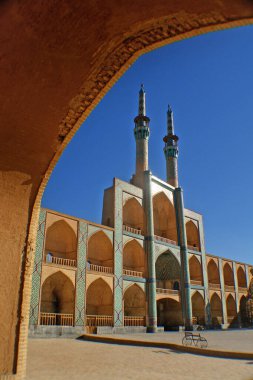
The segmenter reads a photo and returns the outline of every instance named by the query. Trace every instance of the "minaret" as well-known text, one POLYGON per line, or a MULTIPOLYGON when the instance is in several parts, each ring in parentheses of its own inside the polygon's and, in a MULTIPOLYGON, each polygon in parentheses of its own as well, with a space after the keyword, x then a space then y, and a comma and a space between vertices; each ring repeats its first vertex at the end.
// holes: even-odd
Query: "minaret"
POLYGON ((173 113, 171 108, 169 104, 167 114, 167 134, 164 138, 163 140, 165 143, 164 152, 166 160, 167 182, 171 185, 175 187, 178 187, 178 154, 179 153, 178 148, 178 136, 175 135, 174 132, 173 113))
POLYGON ((143 183, 143 175, 144 171, 148 170, 148 141, 150 133, 149 125, 150 119, 146 115, 145 93, 143 84, 139 92, 139 107, 138 116, 136 116, 134 120, 135 124, 134 132, 136 143, 136 169, 135 174, 133 178, 133 183, 137 185, 142 187, 143 183))

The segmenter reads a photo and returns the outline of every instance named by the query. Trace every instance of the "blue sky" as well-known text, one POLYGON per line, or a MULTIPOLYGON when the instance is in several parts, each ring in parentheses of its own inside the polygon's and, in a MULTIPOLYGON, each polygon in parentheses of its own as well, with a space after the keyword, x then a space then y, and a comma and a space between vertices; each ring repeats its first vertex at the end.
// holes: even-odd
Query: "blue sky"
POLYGON ((165 161, 163 151, 163 138, 166 132, 166 114, 168 103, 173 107, 175 130, 179 138, 179 182, 184 190, 185 207, 195 210, 203 214, 204 220, 206 251, 210 253, 246 262, 253 263, 253 216, 253 157, 253 25, 209 34, 178 42, 156 50, 141 57, 126 73, 107 94, 85 122, 62 155, 50 179, 42 200, 42 206, 99 223, 101 222, 103 195, 103 190, 111 185, 114 176, 128 181, 134 172, 135 166, 135 142, 133 132, 134 125, 133 120, 137 114, 139 85, 144 82, 147 102, 147 114, 151 119, 151 135, 149 143, 149 165, 154 175, 165 179, 165 161))

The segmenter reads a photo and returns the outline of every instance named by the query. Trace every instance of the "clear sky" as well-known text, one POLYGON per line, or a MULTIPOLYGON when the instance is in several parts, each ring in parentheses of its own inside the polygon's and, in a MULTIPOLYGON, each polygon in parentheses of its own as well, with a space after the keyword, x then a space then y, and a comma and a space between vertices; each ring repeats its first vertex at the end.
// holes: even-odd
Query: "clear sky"
POLYGON ((179 182, 184 190, 185 207, 192 209, 203 214, 204 220, 206 250, 210 253, 247 262, 253 264, 253 87, 253 25, 209 34, 178 42, 156 50, 141 57, 126 73, 106 95, 77 133, 61 157, 50 179, 42 200, 42 206, 68 214, 100 223, 102 214, 103 190, 111 185, 114 176, 128 181, 134 172, 135 166, 135 142, 133 132, 134 125, 133 120, 137 114, 140 83, 144 83, 147 102, 147 114, 151 119, 151 136, 149 142, 149 165, 154 175, 165 179, 165 161, 163 151, 163 138, 166 132, 166 114, 168 103, 172 106, 174 113, 175 133, 179 136, 179 182))

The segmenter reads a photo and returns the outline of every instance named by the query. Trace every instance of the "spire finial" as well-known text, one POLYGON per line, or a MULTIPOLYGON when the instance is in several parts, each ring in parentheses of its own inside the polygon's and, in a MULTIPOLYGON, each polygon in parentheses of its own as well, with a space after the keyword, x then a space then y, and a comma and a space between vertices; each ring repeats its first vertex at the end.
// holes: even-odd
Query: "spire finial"
POLYGON ((139 115, 145 116, 146 114, 146 110, 145 97, 145 93, 144 86, 142 83, 141 86, 139 93, 139 115))
POLYGON ((173 113, 172 109, 170 105, 171 104, 168 104, 167 119, 167 128, 168 134, 170 134, 174 135, 174 128, 173 113))

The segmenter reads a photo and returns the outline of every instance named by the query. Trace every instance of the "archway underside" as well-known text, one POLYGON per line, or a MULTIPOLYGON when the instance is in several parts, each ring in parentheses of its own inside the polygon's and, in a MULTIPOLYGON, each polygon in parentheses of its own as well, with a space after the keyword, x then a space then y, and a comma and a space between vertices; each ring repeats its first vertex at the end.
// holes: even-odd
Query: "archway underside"
POLYGON ((1 49, 4 58, 0 65, 0 78, 2 86, 1 111, 1 122, 4 127, 0 129, 0 137, 2 142, 0 162, 2 173, 0 180, 0 193, 2 201, 0 216, 6 222, 1 225, 1 248, 0 265, 6 269, 0 273, 0 305, 5 305, 1 313, 2 328, 0 334, 1 345, 0 360, 0 373, 16 373, 23 374, 25 369, 31 280, 38 217, 41 198, 49 177, 62 152, 85 119, 115 82, 141 54, 166 44, 203 33, 253 23, 253 4, 245 0, 206 1, 195 5, 189 0, 168 3, 164 0, 153 1, 147 0, 143 11, 143 3, 138 1, 123 5, 115 0, 94 2, 90 0, 70 6, 68 1, 43 2, 43 5, 28 0, 25 4, 8 1, 2 2, 0 27, 1 49), (6 35, 18 37, 6 39, 6 35))

